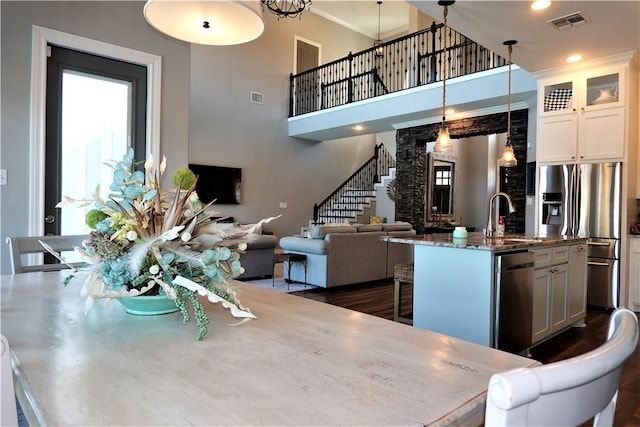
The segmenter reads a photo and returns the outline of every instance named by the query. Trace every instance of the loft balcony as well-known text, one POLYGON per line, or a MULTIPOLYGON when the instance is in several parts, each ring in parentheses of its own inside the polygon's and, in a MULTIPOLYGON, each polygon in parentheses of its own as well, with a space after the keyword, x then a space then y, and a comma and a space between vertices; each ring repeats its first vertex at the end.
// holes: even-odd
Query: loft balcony
MULTIPOLYGON (((290 80, 289 136, 321 141, 374 133, 438 122, 442 116, 442 97, 443 25, 433 23, 430 27, 404 37, 384 43, 379 51, 374 47, 292 76, 290 80)), ((446 105, 453 108, 458 112, 447 116, 448 120, 506 111, 508 78, 506 59, 449 28, 449 39, 446 95, 446 105)), ((536 82, 527 72, 514 65, 512 69, 512 109, 528 108, 535 102, 536 82)))

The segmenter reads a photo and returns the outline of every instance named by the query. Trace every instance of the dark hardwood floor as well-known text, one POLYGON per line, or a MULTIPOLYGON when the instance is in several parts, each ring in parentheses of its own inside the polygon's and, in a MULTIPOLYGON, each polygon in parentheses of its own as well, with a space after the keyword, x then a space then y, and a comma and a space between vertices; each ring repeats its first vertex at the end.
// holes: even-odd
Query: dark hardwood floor
MULTIPOLYGON (((345 286, 331 289, 317 288, 291 293, 295 295, 339 306, 391 320, 393 316, 393 280, 373 283, 345 286)), ((606 337, 610 310, 588 307, 586 327, 580 328, 573 328, 538 345, 531 350, 531 357, 543 363, 548 363, 578 355, 594 349, 603 343, 606 337)), ((621 380, 614 423, 615 426, 640 426, 640 345, 625 363, 621 380)), ((411 311, 411 285, 404 285, 403 290, 403 313, 411 311)))

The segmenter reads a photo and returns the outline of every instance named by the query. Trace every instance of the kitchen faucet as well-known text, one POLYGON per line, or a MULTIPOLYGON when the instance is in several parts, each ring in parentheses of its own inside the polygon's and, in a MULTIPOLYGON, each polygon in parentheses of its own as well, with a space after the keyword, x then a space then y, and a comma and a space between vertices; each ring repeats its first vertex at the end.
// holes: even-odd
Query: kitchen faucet
POLYGON ((516 211, 514 206, 510 197, 507 193, 501 192, 497 192, 490 198, 489 205, 489 210, 488 223, 486 231, 486 237, 492 237, 495 230, 493 220, 493 207, 494 201, 496 197, 501 196, 505 197, 508 203, 509 209, 509 214, 510 214, 516 211))

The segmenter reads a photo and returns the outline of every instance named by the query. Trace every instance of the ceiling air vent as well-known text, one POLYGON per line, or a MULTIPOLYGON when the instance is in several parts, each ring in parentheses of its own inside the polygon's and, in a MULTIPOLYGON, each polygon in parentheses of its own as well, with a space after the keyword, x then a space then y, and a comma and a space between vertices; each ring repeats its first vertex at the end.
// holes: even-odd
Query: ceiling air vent
POLYGON ((252 103, 263 104, 264 104, 264 94, 252 91, 250 100, 252 103))
POLYGON ((590 22, 581 12, 576 12, 571 14, 548 21, 549 23, 553 25, 559 30, 565 30, 573 28, 590 22))

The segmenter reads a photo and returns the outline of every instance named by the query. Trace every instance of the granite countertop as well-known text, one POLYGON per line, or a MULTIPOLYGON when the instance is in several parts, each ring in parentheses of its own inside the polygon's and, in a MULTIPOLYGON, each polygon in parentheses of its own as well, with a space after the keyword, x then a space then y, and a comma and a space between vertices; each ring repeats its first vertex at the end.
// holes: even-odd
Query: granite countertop
POLYGON ((418 245, 449 247, 468 249, 496 251, 505 251, 572 243, 579 243, 586 242, 588 238, 582 237, 572 237, 556 235, 550 235, 540 236, 529 234, 506 234, 500 237, 495 236, 491 238, 484 237, 481 232, 468 233, 467 239, 453 238, 451 234, 430 234, 402 237, 387 236, 380 238, 388 242, 418 245))

